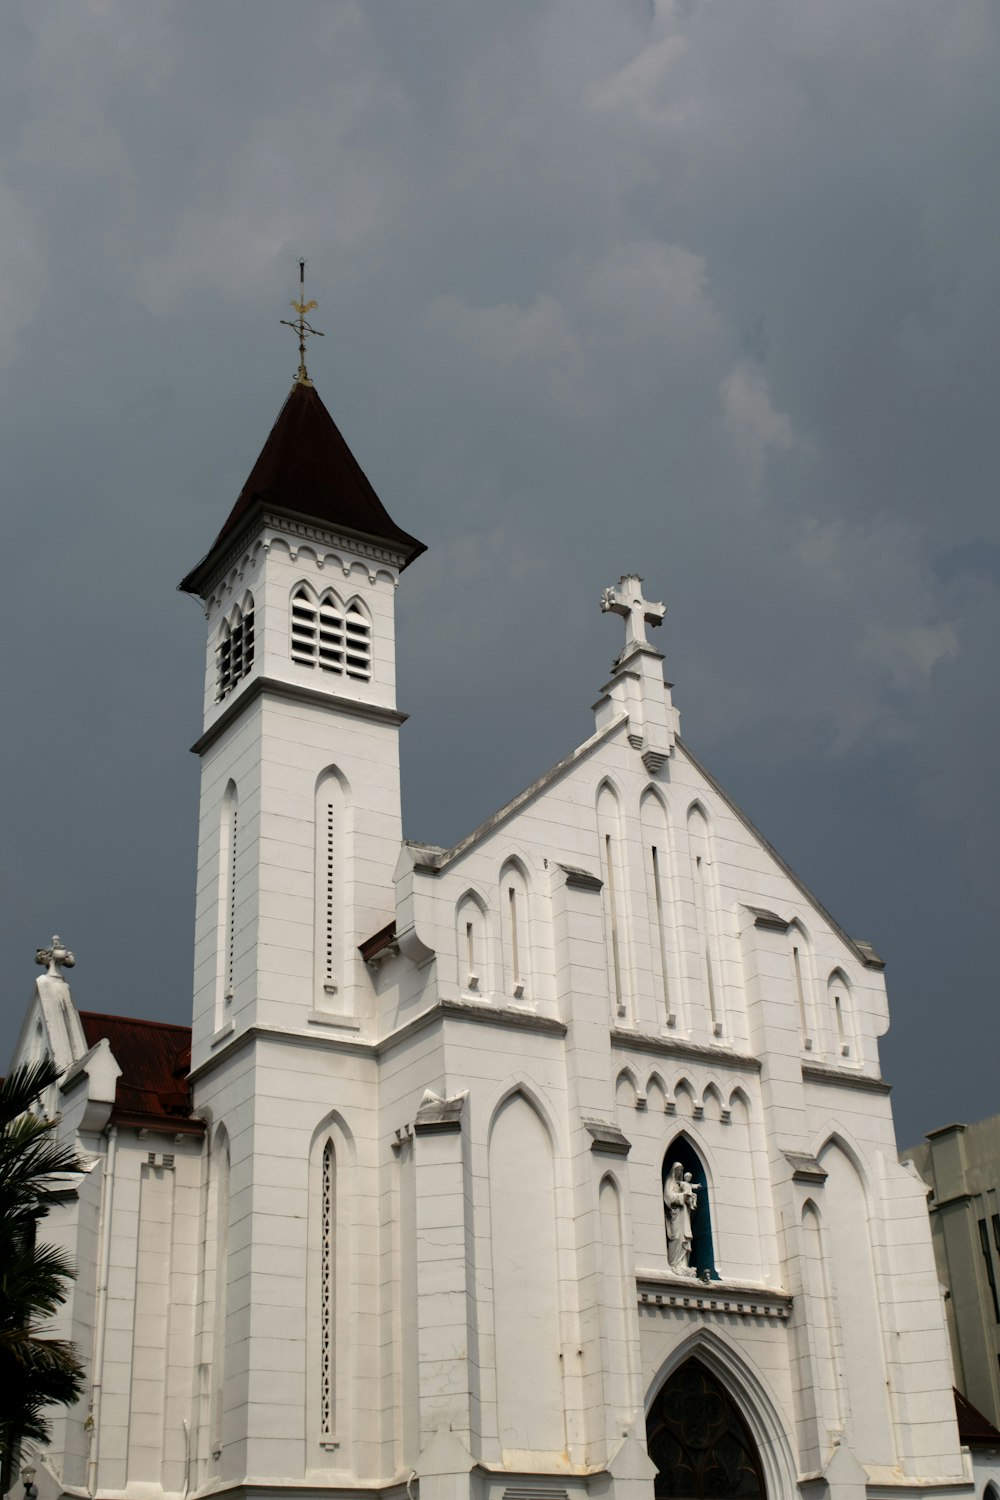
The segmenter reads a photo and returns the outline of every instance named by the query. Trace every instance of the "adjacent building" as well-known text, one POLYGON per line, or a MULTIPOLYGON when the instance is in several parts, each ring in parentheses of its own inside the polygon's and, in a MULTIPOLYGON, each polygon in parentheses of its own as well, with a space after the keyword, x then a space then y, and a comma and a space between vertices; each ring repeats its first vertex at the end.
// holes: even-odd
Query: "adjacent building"
POLYGON ((956 1383, 960 1391, 996 1426, 1000 1426, 1000 1114, 972 1124, 954 1123, 930 1131, 922 1144, 901 1153, 901 1161, 911 1161, 929 1189, 928 1204, 937 1272, 943 1291, 956 1383))

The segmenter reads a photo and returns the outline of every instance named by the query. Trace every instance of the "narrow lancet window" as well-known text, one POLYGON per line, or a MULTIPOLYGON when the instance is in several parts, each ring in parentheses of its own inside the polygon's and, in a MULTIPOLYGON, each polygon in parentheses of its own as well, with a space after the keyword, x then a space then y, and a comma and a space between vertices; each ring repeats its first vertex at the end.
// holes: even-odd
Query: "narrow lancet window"
POLYGON ((524 997, 531 971, 528 889, 524 874, 518 862, 510 860, 501 871, 500 880, 505 978, 506 992, 517 1000, 524 997))
POLYGON ((791 929, 791 957, 802 1044, 804 1051, 811 1051, 814 1045, 813 1026, 811 1018, 813 1013, 810 988, 811 984, 808 948, 804 933, 799 928, 797 923, 793 923, 791 929))
POLYGON ((219 825, 217 909, 215 1026, 220 1028, 227 1019, 235 993, 237 910, 237 873, 239 846, 238 798, 235 782, 229 782, 223 798, 219 825))
POLYGON ((723 1035, 724 1027, 717 987, 716 967, 714 949, 714 914, 710 874, 708 869, 710 845, 707 821, 700 807, 695 804, 688 814, 688 827, 696 917, 704 990, 711 1034, 717 1038, 723 1035))
POLYGON ((618 797, 606 782, 600 788, 597 801, 597 820, 605 898, 605 915, 610 943, 612 997, 616 1016, 621 1017, 627 1015, 629 990, 628 951, 626 937, 626 899, 621 848, 621 825, 618 797))
POLYGON ((848 988, 844 976, 840 970, 836 970, 831 974, 828 984, 828 991, 832 1007, 837 1049, 840 1056, 847 1058, 851 1056, 851 1040, 848 1010, 848 988))
POLYGON ((481 994, 489 990, 489 949, 486 913, 480 899, 471 892, 467 892, 458 904, 456 946, 458 971, 456 976, 460 988, 474 994, 481 994))
POLYGON ((508 890, 512 976, 515 990, 519 987, 523 988, 520 960, 518 934, 517 907, 517 888, 511 885, 508 890))
POLYGON ((331 1440, 335 1435, 335 1329, 336 1307, 336 1163, 333 1142, 327 1141, 322 1156, 320 1278, 320 1435, 322 1440, 331 1440))
POLYGON ((605 836, 605 869, 611 920, 611 938, 616 1007, 620 1015, 624 1012, 618 907, 615 867, 615 852, 611 834, 605 836))

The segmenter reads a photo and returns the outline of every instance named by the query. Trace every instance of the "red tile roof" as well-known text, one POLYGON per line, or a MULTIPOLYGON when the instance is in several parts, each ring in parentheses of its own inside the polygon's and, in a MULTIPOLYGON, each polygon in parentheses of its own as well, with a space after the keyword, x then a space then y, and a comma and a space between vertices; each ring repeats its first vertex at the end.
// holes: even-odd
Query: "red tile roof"
POLYGON ((179 588, 198 594, 219 546, 230 537, 256 504, 275 507, 355 533, 396 544, 405 554, 404 566, 425 550, 425 545, 397 526, 385 509, 313 386, 295 384, 284 404, 240 496, 205 559, 185 577, 179 588))
POLYGON ((201 1132, 202 1122, 192 1117, 189 1076, 191 1053, 191 1032, 190 1027, 83 1011, 79 1015, 89 1048, 105 1037, 122 1072, 116 1086, 116 1096, 111 1118, 117 1122, 182 1133, 201 1132))

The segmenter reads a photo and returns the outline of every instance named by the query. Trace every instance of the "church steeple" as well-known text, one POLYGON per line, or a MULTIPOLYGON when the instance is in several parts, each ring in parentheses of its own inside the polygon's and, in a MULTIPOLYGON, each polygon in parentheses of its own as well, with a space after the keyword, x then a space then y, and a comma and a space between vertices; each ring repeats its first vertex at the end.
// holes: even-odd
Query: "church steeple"
POLYGON ((202 1061, 226 1038, 259 1024, 299 1030, 363 1031, 373 1023, 372 985, 357 944, 393 919, 393 875, 400 845, 398 730, 406 716, 396 709, 394 597, 400 572, 426 548, 392 520, 307 376, 300 347, 300 372, 248 478, 206 557, 186 576, 179 587, 203 599, 207 626, 203 733, 195 746, 203 764, 193 1047, 202 1061))
POLYGON ((180 589, 204 597, 204 587, 221 553, 245 524, 248 528, 268 508, 286 515, 302 517, 356 537, 386 542, 401 554, 402 568, 426 550, 425 545, 397 525, 387 512, 311 382, 296 381, 237 500, 206 557, 181 580, 180 589))

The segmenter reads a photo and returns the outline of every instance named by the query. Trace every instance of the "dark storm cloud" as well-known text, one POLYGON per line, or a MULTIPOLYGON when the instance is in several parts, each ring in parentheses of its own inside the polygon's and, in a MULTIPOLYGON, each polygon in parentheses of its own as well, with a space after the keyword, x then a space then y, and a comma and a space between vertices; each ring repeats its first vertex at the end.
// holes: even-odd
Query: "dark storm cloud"
POLYGON ((0 423, 5 467, 6 871, 2 946, 10 1037, 31 982, 31 952, 56 926, 79 954, 73 993, 88 1007, 183 1018, 189 1005, 197 767, 185 750, 199 732, 202 619, 172 585, 208 545, 251 465, 294 370, 294 348, 280 326, 302 249, 327 336, 311 355, 320 390, 394 517, 432 545, 400 586, 405 821, 410 836, 453 840, 588 733, 588 706, 619 643, 594 602, 601 586, 636 564, 670 608, 664 642, 688 739, 844 924, 886 952, 895 1029, 882 1048, 903 1136, 997 1108, 988 1048, 977 1046, 993 981, 996 811, 997 472, 998 18, 989 4, 911 0, 663 5, 581 0, 518 7, 435 3, 169 6, 71 2, 11 7, 0 65, 0 423))

